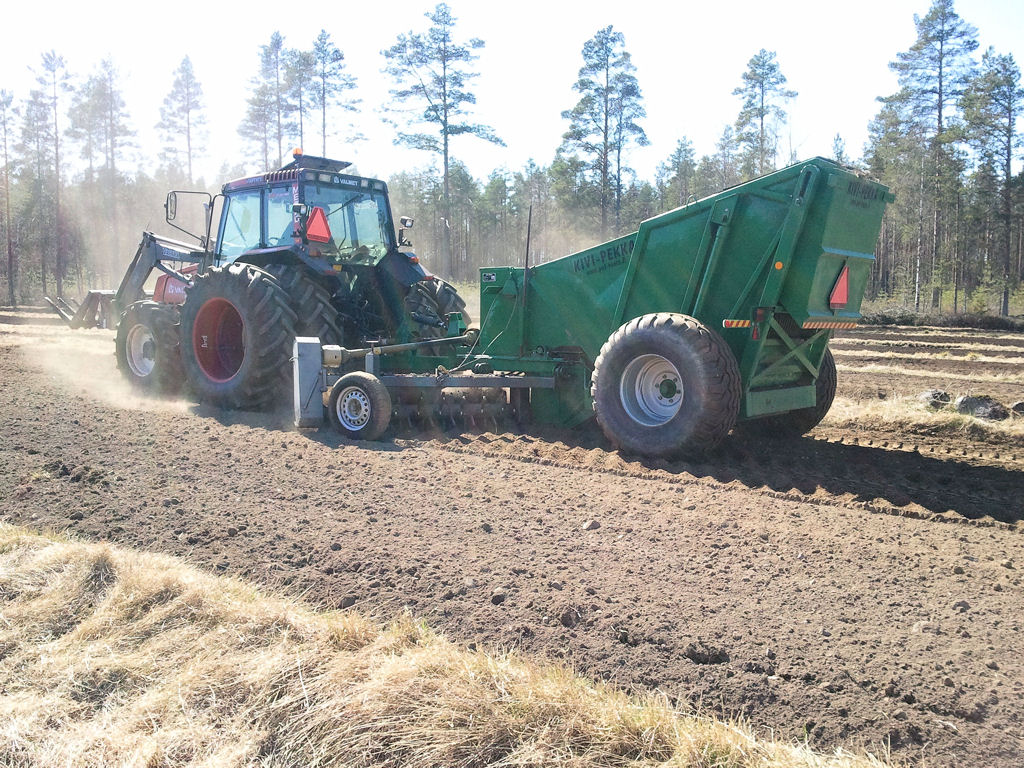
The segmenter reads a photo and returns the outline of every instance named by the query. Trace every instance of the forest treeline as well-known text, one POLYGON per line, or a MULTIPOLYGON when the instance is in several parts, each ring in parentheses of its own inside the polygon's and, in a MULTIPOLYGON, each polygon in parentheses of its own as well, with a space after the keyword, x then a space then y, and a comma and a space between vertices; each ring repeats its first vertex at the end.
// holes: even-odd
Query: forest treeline
MULTIPOLYGON (((402 34, 382 53, 381 66, 392 82, 387 120, 380 126, 399 144, 423 151, 429 164, 388 178, 394 213, 416 217, 415 248, 436 271, 454 280, 472 281, 479 266, 524 263, 529 221, 531 264, 546 261, 634 229, 645 219, 801 159, 780 150, 780 136, 797 91, 789 89, 776 51, 756 51, 736 81, 737 115, 724 123, 714 151, 698 157, 689 138, 680 136, 651 179, 641 179, 628 163, 632 148, 647 145, 643 93, 623 35, 610 26, 598 29, 582 50, 574 102, 566 105, 561 143, 545 165, 531 161, 517 171, 498 167, 485 179, 476 179, 458 159, 459 147, 472 140, 503 144, 500 126, 483 125, 473 119, 477 54, 486 41, 461 38, 451 9, 443 3, 427 12, 421 29, 402 34)), ((245 114, 236 129, 247 154, 240 164, 222 166, 216 179, 196 179, 192 169, 204 143, 207 107, 200 80, 187 55, 168 77, 169 87, 159 115, 131 115, 119 88, 119 71, 108 58, 89 74, 75 74, 57 50, 42 54, 34 70, 37 85, 24 95, 0 89, 2 242, 5 253, 0 278, 0 297, 12 304, 35 302, 43 295, 79 295, 90 286, 115 286, 144 228, 158 229, 162 222, 153 220, 169 188, 216 188, 224 181, 287 162, 291 146, 348 157, 354 112, 368 107, 352 97, 357 83, 331 34, 323 29, 308 48, 290 48, 276 31, 255 56, 245 114), (155 122, 163 144, 156 170, 130 168, 136 120, 155 122)), ((897 197, 885 215, 868 297, 919 311, 1021 312, 1024 271, 1024 174, 1014 170, 1021 143, 1017 117, 1024 100, 1019 68, 1010 54, 978 49, 977 30, 957 14, 952 0, 934 0, 923 16, 915 15, 916 39, 891 57, 900 90, 881 95, 866 145, 856 158, 838 133, 831 151, 835 160, 861 169, 890 187, 897 197)))

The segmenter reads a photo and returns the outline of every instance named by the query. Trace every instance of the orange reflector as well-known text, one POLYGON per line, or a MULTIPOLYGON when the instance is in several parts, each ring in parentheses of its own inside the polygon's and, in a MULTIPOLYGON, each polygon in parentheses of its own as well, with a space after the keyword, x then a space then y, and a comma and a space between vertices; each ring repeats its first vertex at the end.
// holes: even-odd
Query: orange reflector
POLYGON ((735 319, 724 319, 722 322, 723 328, 747 328, 751 326, 752 322, 751 320, 735 319))
POLYGON ((331 232, 327 220, 326 213, 322 207, 317 206, 313 208, 306 225, 306 236, 309 241, 321 243, 329 243, 331 240, 331 232))
POLYGON ((830 295, 829 303, 831 309, 844 308, 848 302, 849 290, 848 284, 849 280, 848 269, 848 265, 845 264, 836 282, 830 295))

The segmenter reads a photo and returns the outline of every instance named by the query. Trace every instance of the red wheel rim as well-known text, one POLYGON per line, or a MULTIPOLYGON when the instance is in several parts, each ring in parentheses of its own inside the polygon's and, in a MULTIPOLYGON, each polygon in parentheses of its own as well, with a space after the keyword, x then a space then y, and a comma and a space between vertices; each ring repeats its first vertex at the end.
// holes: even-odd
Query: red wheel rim
POLYGON ((193 328, 193 336, 192 340, 195 357, 202 372, 212 381, 219 383, 227 382, 236 375, 244 359, 244 323, 235 305, 223 298, 213 298, 204 303, 197 312, 193 328))

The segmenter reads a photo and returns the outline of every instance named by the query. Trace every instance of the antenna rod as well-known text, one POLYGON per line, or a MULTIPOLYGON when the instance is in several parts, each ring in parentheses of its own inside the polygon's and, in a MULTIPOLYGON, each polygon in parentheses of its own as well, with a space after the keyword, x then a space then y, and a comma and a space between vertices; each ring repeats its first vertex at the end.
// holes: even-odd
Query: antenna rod
POLYGON ((522 332, 525 327, 525 318, 527 303, 527 295, 529 283, 529 278, 530 268, 529 264, 531 232, 532 228, 532 202, 529 208, 525 256, 524 261, 524 269, 522 293, 522 313, 520 317, 521 340, 520 355, 522 356, 525 351, 525 337, 522 332))

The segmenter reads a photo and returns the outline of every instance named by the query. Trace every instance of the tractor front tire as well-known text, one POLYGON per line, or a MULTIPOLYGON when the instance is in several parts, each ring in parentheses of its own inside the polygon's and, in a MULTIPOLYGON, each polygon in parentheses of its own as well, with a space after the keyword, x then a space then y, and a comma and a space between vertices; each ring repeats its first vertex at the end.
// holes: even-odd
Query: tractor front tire
POLYGON ((610 441, 626 452, 654 457, 695 456, 712 449, 724 439, 736 422, 740 406, 741 381, 737 363, 730 349, 720 336, 692 317, 671 312, 639 316, 617 329, 603 346, 595 363, 591 389, 597 421, 610 441))
POLYGON ((181 312, 181 336, 182 356, 188 381, 200 401, 222 408, 256 410, 273 405, 290 396, 292 347, 294 342, 296 316, 290 307, 287 294, 274 277, 258 267, 237 262, 224 267, 214 267, 194 279, 181 312))
POLYGON ((115 339, 115 355, 118 369, 133 386, 145 392, 161 395, 170 395, 178 392, 185 378, 179 343, 179 312, 177 306, 161 304, 151 301, 141 301, 130 304, 120 318, 115 339))
POLYGON ((837 373, 835 361, 831 350, 826 349, 816 382, 816 398, 814 406, 756 420, 751 422, 762 434, 787 438, 799 437, 809 432, 822 421, 832 405, 836 393, 837 383, 837 373))
POLYGON ((332 425, 341 433, 353 439, 376 440, 387 430, 392 414, 392 402, 389 392, 380 379, 365 371, 355 371, 342 376, 332 387, 328 405, 328 411, 332 425))

